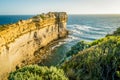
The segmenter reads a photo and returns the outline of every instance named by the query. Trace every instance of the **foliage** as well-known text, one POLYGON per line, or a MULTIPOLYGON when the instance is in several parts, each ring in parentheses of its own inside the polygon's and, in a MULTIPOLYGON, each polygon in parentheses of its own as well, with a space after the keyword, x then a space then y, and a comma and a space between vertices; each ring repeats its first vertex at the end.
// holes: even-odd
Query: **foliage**
POLYGON ((113 35, 120 35, 120 28, 116 28, 118 29, 115 31, 114 31, 113 35))
POLYGON ((70 59, 69 61, 64 62, 64 64, 62 64, 62 67, 66 73, 69 78, 69 79, 74 80, 120 80, 120 36, 109 36, 102 39, 98 40, 97 40, 90 44, 91 47, 83 50, 84 51, 81 51, 70 59))
POLYGON ((28 65, 30 66, 26 66, 20 69, 19 69, 14 72, 12 72, 9 76, 9 80, 68 80, 68 78, 66 78, 62 69, 59 69, 55 67, 49 67, 51 68, 46 67, 42 67, 35 65, 28 65))
POLYGON ((88 45, 90 44, 83 42, 85 41, 81 41, 79 42, 72 47, 70 51, 66 53, 66 55, 67 57, 77 54, 78 52, 83 50, 91 46, 88 45))
POLYGON ((0 31, 2 31, 6 29, 9 24, 5 24, 7 25, 0 25, 0 31))
POLYGON ((39 16, 43 19, 45 19, 45 16, 42 14, 39 16))
POLYGON ((109 34, 105 36, 120 36, 120 27, 118 28, 117 29, 117 30, 112 33, 114 34, 109 34))
POLYGON ((36 16, 31 17, 36 19, 39 18, 38 14, 37 16, 36 16))
POLYGON ((46 18, 45 14, 41 14, 39 15, 31 17, 35 19, 39 18, 44 19, 42 20, 46 19, 46 18))

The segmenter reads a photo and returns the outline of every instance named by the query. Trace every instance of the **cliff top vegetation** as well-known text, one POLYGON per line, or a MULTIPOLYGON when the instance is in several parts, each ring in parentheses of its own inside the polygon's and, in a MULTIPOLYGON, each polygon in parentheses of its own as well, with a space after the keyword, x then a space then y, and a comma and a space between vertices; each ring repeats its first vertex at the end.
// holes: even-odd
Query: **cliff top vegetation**
POLYGON ((97 40, 96 40, 91 43, 80 42, 75 45, 71 48, 70 52, 67 53, 68 56, 73 56, 69 60, 64 62, 62 65, 62 67, 66 73, 70 80, 120 80, 120 35, 120 28, 119 28, 112 34, 111 35, 113 36, 108 36, 104 38, 97 40), (87 44, 87 48, 86 46, 87 44))

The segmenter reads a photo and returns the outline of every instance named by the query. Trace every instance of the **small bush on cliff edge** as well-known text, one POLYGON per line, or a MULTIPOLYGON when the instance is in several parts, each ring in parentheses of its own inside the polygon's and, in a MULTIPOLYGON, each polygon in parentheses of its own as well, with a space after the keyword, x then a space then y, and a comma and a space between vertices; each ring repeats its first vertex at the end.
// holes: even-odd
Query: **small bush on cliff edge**
POLYGON ((51 68, 45 67, 41 67, 37 65, 28 65, 30 66, 26 66, 22 68, 17 70, 14 72, 10 73, 9 78, 7 79, 12 80, 68 80, 68 79, 67 76, 66 78, 62 69, 59 69, 55 67, 49 67, 51 68))
POLYGON ((73 46, 72 46, 70 51, 66 53, 67 58, 68 57, 76 54, 80 51, 81 51, 90 47, 88 43, 83 42, 85 41, 81 41, 79 42, 73 46))
POLYGON ((109 34, 105 36, 120 36, 120 27, 118 28, 117 29, 117 30, 112 33, 114 34, 109 34))

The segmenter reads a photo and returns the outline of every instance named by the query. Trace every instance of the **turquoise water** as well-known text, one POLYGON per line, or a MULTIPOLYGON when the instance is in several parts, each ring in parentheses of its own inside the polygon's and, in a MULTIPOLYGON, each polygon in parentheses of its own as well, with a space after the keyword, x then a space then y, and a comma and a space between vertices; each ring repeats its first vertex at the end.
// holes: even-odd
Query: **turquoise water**
MULTIPOLYGON (((66 52, 70 50, 71 46, 72 46, 77 43, 77 42, 82 40, 91 42, 92 41, 103 37, 107 34, 109 34, 113 32, 113 31, 117 29, 116 28, 120 27, 120 15, 69 15, 68 18, 67 29, 68 29, 70 34, 69 34, 67 38, 63 39, 56 43, 56 45, 48 47, 48 50, 51 50, 49 51, 47 51, 53 55, 48 56, 48 58, 44 60, 43 61, 43 62, 39 64, 42 65, 55 65, 59 63, 64 57, 66 52)), ((3 15, 5 16, 0 16, 0 24, 3 24, 14 23, 21 19, 27 19, 33 16, 34 15, 17 15, 7 16, 3 15)))

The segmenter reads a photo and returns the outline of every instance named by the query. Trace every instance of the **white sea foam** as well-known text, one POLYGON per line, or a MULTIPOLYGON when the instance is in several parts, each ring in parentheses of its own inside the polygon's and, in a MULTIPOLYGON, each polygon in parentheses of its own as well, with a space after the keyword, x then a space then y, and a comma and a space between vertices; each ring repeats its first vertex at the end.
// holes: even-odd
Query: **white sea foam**
POLYGON ((67 25, 68 29, 72 28, 73 29, 86 30, 84 31, 95 30, 101 30, 101 28, 96 28, 91 26, 83 25, 74 24, 72 25, 67 25))
POLYGON ((80 39, 81 40, 92 41, 96 39, 98 39, 104 37, 104 35, 105 35, 109 32, 105 32, 108 31, 106 29, 112 28, 108 26, 105 28, 100 27, 102 28, 98 27, 100 28, 96 27, 95 27, 84 25, 72 24, 74 25, 67 25, 67 28, 72 32, 69 36, 69 38, 72 38, 69 40, 76 40, 80 39))
POLYGON ((82 30, 89 30, 89 28, 93 28, 92 27, 84 25, 80 25, 74 24, 73 25, 69 25, 66 27, 71 28, 82 30))
POLYGON ((93 35, 105 35, 107 33, 103 31, 105 30, 101 28, 90 27, 92 26, 81 25, 73 24, 74 25, 69 25, 67 26, 69 30, 73 32, 75 35, 75 33, 80 34, 90 34, 91 33, 93 35), (98 30, 99 30, 99 31, 98 32, 98 30))
POLYGON ((65 43, 64 41, 60 41, 57 45, 51 47, 52 51, 53 50, 58 47, 65 43))
POLYGON ((75 29, 71 31, 73 32, 71 33, 78 34, 83 34, 83 33, 75 29))
POLYGON ((72 35, 69 35, 69 37, 71 40, 75 40, 79 39, 79 38, 72 35))

